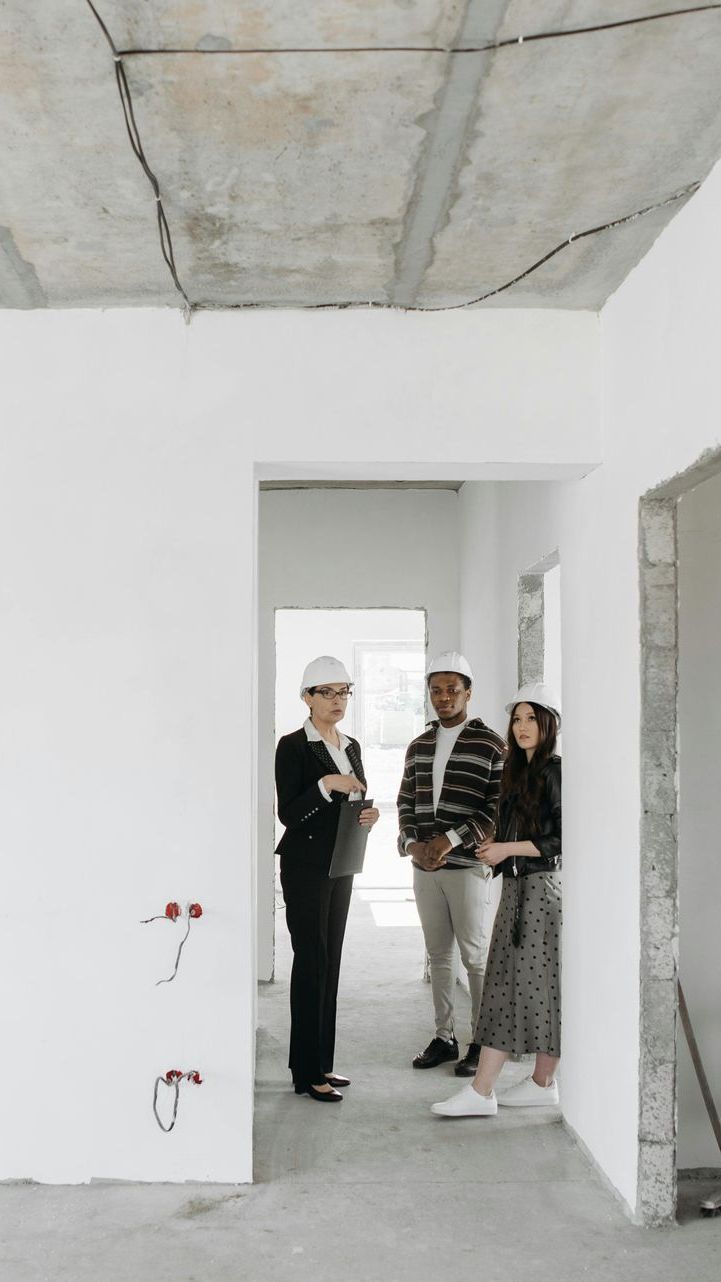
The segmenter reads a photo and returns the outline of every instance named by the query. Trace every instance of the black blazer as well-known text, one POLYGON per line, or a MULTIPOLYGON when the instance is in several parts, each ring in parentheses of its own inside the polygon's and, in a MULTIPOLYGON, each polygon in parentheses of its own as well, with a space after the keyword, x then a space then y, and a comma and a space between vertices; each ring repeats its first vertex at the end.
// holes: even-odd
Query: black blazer
MULTIPOLYGON (((317 782, 327 774, 339 774, 339 769, 322 741, 310 741, 302 728, 281 738, 276 749, 275 771, 279 819, 286 829, 277 847, 282 860, 294 863, 301 861, 309 867, 328 872, 336 836, 340 805, 348 800, 345 794, 331 792, 332 802, 325 801, 317 782)), ((354 773, 362 784, 366 783, 358 741, 351 739, 346 751, 354 773)))

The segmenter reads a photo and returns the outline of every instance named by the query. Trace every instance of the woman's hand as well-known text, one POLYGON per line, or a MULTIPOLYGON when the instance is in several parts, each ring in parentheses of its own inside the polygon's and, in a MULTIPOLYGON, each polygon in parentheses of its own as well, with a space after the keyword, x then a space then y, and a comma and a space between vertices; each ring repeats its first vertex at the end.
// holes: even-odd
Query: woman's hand
POLYGON ((378 809, 374 807, 366 807, 360 811, 358 820, 361 825, 371 828, 376 823, 380 816, 380 813, 378 809))
POLYGON ((322 782, 327 791, 331 792, 333 791, 343 793, 347 795, 354 791, 364 792, 367 788, 359 779, 352 775, 345 775, 335 774, 323 776, 322 782))
POLYGON ((494 867, 507 858, 512 852, 513 843, 501 843, 488 839, 481 844, 476 853, 478 860, 490 867, 494 867))

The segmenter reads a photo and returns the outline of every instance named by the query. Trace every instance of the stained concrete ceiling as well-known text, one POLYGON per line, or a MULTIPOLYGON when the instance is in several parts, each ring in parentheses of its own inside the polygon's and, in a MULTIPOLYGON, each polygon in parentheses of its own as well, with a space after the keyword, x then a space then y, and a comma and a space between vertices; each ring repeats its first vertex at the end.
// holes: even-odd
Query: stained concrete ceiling
POLYGON ((161 254, 156 211, 166 216, 179 283, 191 304, 204 307, 376 305, 431 309, 467 305, 491 293, 481 306, 599 308, 632 268, 721 153, 721 5, 700 6, 664 0, 303 0, 94 0, 121 60, 117 61, 87 0, 3 0, 0 89, 4 150, 0 204, 0 304, 6 307, 176 305, 182 301, 161 254), (116 67, 125 72, 141 146, 159 186, 160 205, 129 143, 116 84, 116 67), (651 211, 612 228, 582 234, 651 207, 651 211), (558 252, 511 287, 503 288, 560 245, 558 252))

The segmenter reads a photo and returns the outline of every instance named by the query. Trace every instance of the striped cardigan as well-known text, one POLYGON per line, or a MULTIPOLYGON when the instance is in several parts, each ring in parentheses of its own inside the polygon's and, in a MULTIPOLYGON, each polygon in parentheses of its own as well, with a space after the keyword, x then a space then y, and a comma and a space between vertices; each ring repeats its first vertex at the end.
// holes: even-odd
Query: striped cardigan
POLYGON ((505 751, 505 742, 478 717, 468 721, 458 736, 446 768, 437 811, 434 815, 432 773, 438 722, 432 722, 425 732, 410 744, 406 754, 404 771, 398 797, 399 829, 398 850, 404 856, 406 840, 424 841, 453 827, 462 840, 462 846, 454 847, 448 858, 448 866, 475 865, 475 852, 479 844, 493 833, 505 751))

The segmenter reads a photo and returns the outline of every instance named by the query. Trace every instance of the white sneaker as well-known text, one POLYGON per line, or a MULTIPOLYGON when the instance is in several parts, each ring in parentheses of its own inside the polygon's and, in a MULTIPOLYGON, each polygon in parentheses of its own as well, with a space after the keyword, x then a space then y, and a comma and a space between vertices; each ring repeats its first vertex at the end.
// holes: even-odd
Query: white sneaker
POLYGON ((492 1116, 497 1114, 498 1103, 494 1093, 487 1097, 476 1092, 472 1083, 468 1083, 447 1100, 432 1105, 431 1110, 435 1115, 451 1117, 470 1116, 492 1116))
POLYGON ((499 1096, 498 1101, 500 1106, 517 1107, 548 1106, 558 1105, 559 1101, 558 1085, 555 1079, 545 1088, 538 1085, 531 1075, 507 1090, 499 1096))

